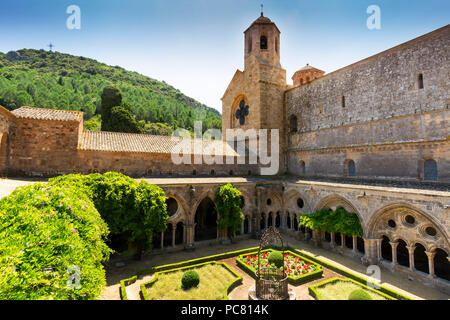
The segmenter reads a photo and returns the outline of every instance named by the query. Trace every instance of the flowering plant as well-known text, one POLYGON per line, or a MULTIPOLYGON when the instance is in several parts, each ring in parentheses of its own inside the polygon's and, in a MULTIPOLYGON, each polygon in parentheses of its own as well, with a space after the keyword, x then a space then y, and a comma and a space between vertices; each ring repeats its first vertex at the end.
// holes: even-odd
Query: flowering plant
MULTIPOLYGON (((310 273, 319 270, 321 267, 313 263, 307 261, 299 256, 293 254, 289 252, 284 252, 284 266, 286 274, 290 277, 296 277, 310 273)), ((241 260, 248 266, 255 270, 259 269, 258 268, 258 254, 250 254, 242 256, 241 260)), ((268 259, 269 257, 270 250, 261 252, 260 261, 261 267, 266 267, 277 268, 274 264, 270 264, 268 259)))

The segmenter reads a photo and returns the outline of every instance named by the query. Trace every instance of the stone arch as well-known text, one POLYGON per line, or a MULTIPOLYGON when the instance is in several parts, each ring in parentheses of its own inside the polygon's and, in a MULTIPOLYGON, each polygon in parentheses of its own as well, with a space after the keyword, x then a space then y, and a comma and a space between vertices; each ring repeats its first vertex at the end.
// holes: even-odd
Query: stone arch
POLYGON ((200 199, 199 201, 195 208, 196 208, 193 219, 195 225, 194 238, 195 241, 212 240, 217 238, 217 214, 216 207, 214 202, 214 198, 208 195, 200 199))
POLYGON ((446 231, 442 228, 440 223, 433 217, 425 212, 415 207, 405 203, 394 203, 386 206, 380 209, 373 214, 367 224, 366 231, 368 237, 377 237, 383 232, 387 232, 395 238, 402 238, 411 245, 417 242, 422 244, 429 250, 435 247, 440 247, 449 248, 449 237, 446 231), (423 229, 428 226, 432 226, 437 232, 435 239, 424 234, 423 229), (407 215, 412 215, 416 220, 415 225, 409 226, 403 222, 403 218, 407 215), (390 218, 395 220, 397 225, 395 229, 391 229, 387 228, 387 222, 390 218))
POLYGON ((244 206, 242 207, 242 211, 244 215, 244 216, 248 216, 251 218, 253 215, 252 210, 254 207, 252 200, 251 202, 251 197, 245 191, 239 190, 241 193, 244 200, 244 206))
POLYGON ((178 206, 177 210, 174 215, 170 216, 169 219, 170 222, 175 224, 181 221, 185 222, 188 218, 187 211, 185 210, 185 206, 183 200, 182 202, 181 198, 174 194, 170 193, 169 193, 165 196, 168 198, 174 199, 177 203, 178 206))
POLYGON ((264 200, 265 207, 267 208, 267 211, 274 211, 276 212, 282 209, 283 208, 282 204, 283 204, 282 198, 279 194, 278 192, 274 191, 270 193, 264 200), (267 204, 267 200, 269 199, 271 200, 271 204, 269 205, 267 204))
POLYGON ((347 212, 356 214, 357 215, 359 219, 364 232, 366 231, 365 225, 364 223, 365 221, 360 213, 352 203, 348 200, 341 196, 334 194, 326 197, 319 201, 319 202, 316 206, 314 211, 316 212, 323 209, 328 209, 336 210, 336 209, 341 207, 347 211, 347 212))
POLYGON ((296 115, 291 115, 289 118, 289 124, 290 132, 293 133, 297 132, 298 130, 298 120, 296 115))
POLYGON ((309 201, 305 200, 308 198, 306 196, 295 189, 291 189, 283 195, 283 201, 284 207, 283 209, 288 211, 291 212, 308 212, 310 209, 309 201), (303 208, 300 208, 297 203, 298 198, 303 200, 303 208))

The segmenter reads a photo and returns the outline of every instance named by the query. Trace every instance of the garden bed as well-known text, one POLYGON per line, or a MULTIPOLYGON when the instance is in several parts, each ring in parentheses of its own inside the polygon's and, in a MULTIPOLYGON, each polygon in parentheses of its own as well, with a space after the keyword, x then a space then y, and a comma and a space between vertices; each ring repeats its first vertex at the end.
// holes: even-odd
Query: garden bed
MULTIPOLYGON (((302 284, 321 277, 323 272, 322 266, 312 261, 290 251, 284 251, 284 256, 285 270, 288 276, 289 283, 296 285, 302 284)), ((236 260, 237 265, 253 277, 256 278, 256 272, 258 268, 258 252, 254 252, 249 254, 240 255, 236 260)), ((268 255, 275 250, 269 249, 261 251, 261 257, 260 259, 261 267, 269 267, 268 255)))
POLYGON ((227 300, 229 292, 236 286, 242 283, 242 277, 225 263, 221 262, 210 262, 202 264, 186 267, 165 271, 155 273, 153 279, 148 282, 141 285, 141 292, 144 300, 227 300), (186 290, 182 288, 181 280, 184 273, 190 270, 195 270, 198 274, 200 278, 199 286, 186 290))
POLYGON ((372 300, 398 300, 377 290, 370 288, 367 286, 350 279, 331 278, 327 280, 311 286, 308 289, 311 295, 317 300, 348 300, 349 295, 354 291, 359 289, 369 294, 372 300))

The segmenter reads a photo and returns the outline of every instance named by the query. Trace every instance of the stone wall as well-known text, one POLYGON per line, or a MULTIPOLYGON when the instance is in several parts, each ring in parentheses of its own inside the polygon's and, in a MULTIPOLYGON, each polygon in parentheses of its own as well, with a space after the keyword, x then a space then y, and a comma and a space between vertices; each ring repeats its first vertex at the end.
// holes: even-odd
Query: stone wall
POLYGON ((7 110, 0 106, 0 175, 2 176, 7 175, 9 164, 9 133, 10 127, 14 125, 14 118, 12 114, 7 110))
POLYGON ((431 33, 329 74, 308 84, 286 91, 286 119, 296 115, 298 122, 298 131, 289 135, 288 158, 289 172, 296 174, 301 174, 298 161, 305 161, 308 173, 312 175, 343 175, 342 167, 347 159, 358 160, 357 169, 361 176, 404 178, 419 179, 421 170, 418 165, 428 158, 432 158, 438 162, 439 181, 450 181, 448 144, 450 112, 448 111, 450 82, 448 78, 450 27, 445 27, 431 33), (419 89, 418 78, 419 74, 423 75, 424 89, 419 89))
POLYGON ((77 149, 80 131, 80 122, 26 119, 17 119, 14 126, 10 131, 10 158, 9 171, 11 175, 43 175, 55 173, 63 173, 70 172, 76 163, 76 159, 77 149))

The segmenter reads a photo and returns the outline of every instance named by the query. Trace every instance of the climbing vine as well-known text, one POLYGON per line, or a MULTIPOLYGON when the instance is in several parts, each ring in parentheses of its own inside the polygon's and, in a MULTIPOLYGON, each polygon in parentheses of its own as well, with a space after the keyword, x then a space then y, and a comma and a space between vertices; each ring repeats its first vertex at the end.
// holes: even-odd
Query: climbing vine
POLYGON ((237 230, 239 229, 244 218, 241 208, 242 201, 241 199, 242 193, 233 185, 228 183, 223 185, 216 191, 215 200, 216 209, 218 214, 218 228, 223 230, 224 229, 228 229, 230 232, 230 236, 237 230))
POLYGON ((344 208, 340 208, 334 211, 330 209, 323 209, 314 213, 300 216, 299 226, 307 227, 313 230, 320 230, 328 232, 341 233, 341 234, 350 236, 355 235, 362 237, 363 233, 363 230, 357 215, 347 212, 344 208))

